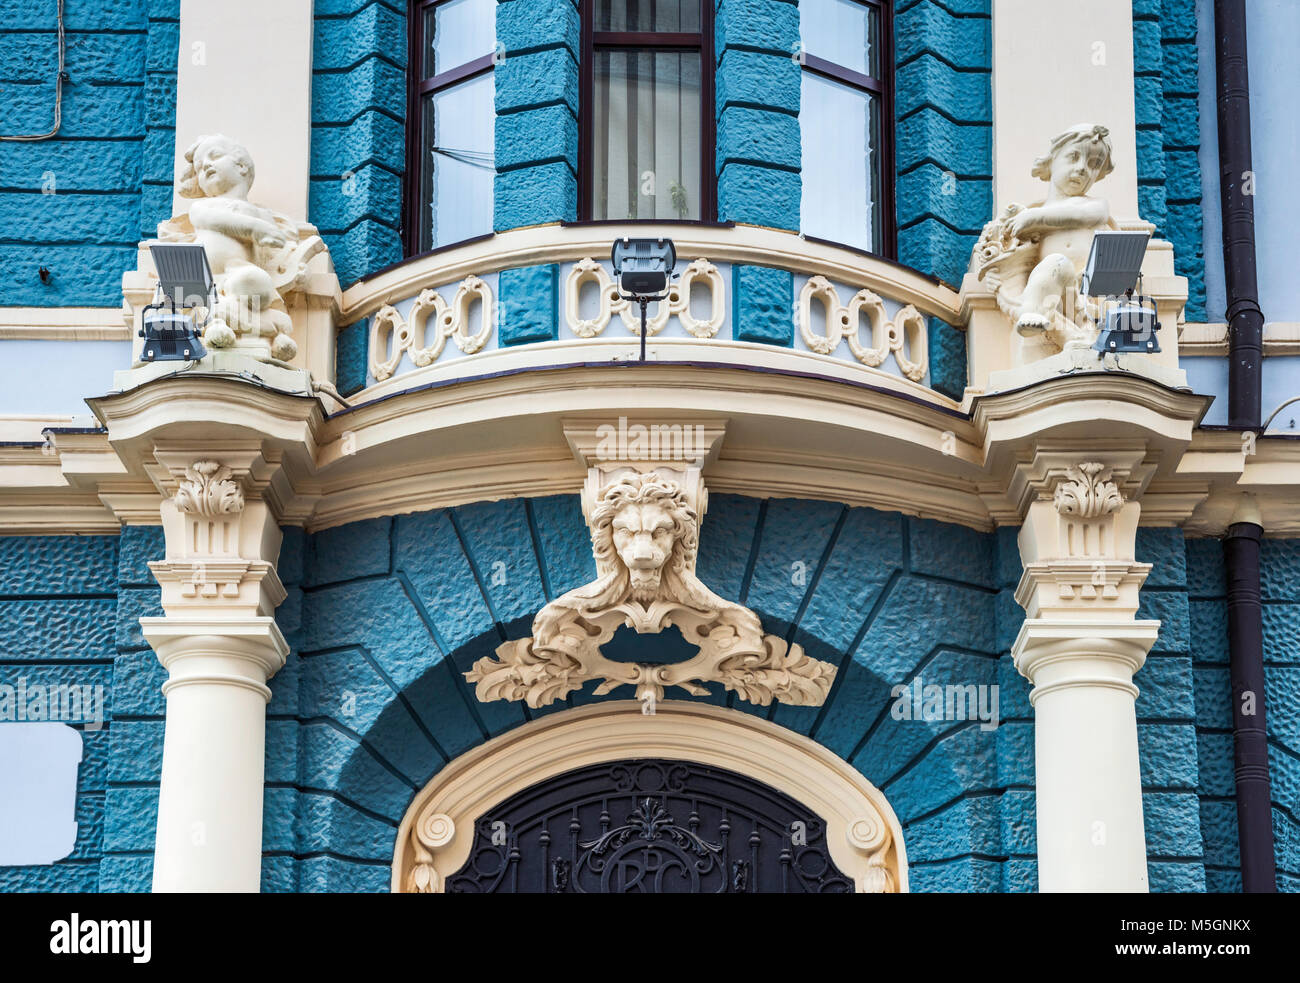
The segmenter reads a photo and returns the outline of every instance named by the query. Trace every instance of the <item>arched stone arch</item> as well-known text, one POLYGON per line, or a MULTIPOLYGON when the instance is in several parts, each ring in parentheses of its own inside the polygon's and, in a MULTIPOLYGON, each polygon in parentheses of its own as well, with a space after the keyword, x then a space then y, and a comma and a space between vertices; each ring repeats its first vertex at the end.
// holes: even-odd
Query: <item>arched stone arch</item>
MULTIPOLYGON (((837 682, 824 707, 755 706, 718 693, 694 699, 669 691, 669 701, 727 707, 813 741, 886 795, 907 836, 911 891, 1033 890, 1033 733, 1026 686, 1005 654, 1020 617, 1011 595, 1019 565, 995 563, 1000 539, 1014 551, 1014 536, 978 533, 942 523, 830 503, 714 496, 702 535, 701 574, 722 596, 742 601, 760 616, 764 628, 803 646, 811 656, 838 665, 837 682), (925 683, 1001 685, 1000 725, 986 730, 981 721, 895 720, 890 689, 919 678, 925 683)), ((287 573, 290 596, 279 617, 295 651, 270 686, 264 879, 266 888, 359 891, 387 890, 397 830, 414 797, 440 772, 485 743, 569 711, 562 703, 533 711, 516 702, 479 703, 462 673, 504 640, 526 634, 537 607, 594 575, 577 496, 503 501, 357 523, 305 537, 300 571, 287 573)), ((622 656, 646 661, 682 639, 666 633, 631 637, 637 647, 622 656)), ((573 709, 627 698, 630 689, 595 698, 589 690, 571 695, 573 709)))
POLYGON ((857 892, 905 892, 908 888, 906 851, 900 824, 884 795, 853 768, 812 740, 752 715, 686 701, 662 701, 654 714, 643 714, 639 702, 619 700, 564 711, 527 723, 456 758, 416 795, 399 826, 393 862, 391 887, 394 892, 441 892, 446 878, 461 867, 470 853, 476 821, 494 806, 525 788, 585 766, 642 757, 689 761, 739 773, 785 793, 825 821, 827 847, 838 868, 852 878, 857 892))

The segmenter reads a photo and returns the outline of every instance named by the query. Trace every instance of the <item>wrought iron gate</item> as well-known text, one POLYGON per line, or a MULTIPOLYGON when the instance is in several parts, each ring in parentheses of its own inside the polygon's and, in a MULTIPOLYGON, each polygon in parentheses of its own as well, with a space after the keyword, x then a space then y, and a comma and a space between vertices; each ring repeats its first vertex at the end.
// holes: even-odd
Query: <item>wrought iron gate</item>
POLYGON ((447 880, 446 891, 465 893, 848 893, 853 882, 835 867, 825 846, 825 822, 785 794, 737 773, 684 761, 637 759, 601 764, 565 773, 515 795, 477 821, 471 854, 463 867, 447 880))

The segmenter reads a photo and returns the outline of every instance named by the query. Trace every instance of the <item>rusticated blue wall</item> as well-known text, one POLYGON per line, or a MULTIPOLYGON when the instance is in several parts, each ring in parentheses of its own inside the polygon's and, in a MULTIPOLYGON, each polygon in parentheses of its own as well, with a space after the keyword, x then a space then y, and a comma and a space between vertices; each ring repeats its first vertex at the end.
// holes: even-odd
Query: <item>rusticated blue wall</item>
POLYGON ((1198 59, 1195 0, 1133 0, 1133 14, 1139 205, 1141 217, 1157 225, 1157 235, 1174 243, 1176 272, 1190 280, 1186 320, 1194 322, 1206 320, 1205 262, 1203 253, 1202 196, 1199 156, 1198 59))
POLYGON ((1135 680, 1140 692, 1136 705, 1150 891, 1155 892, 1200 892, 1205 890, 1197 791, 1198 771, 1185 544, 1181 530, 1162 528, 1139 528, 1135 555, 1154 566, 1143 587, 1137 618, 1161 620, 1159 636, 1135 680))
POLYGON ((402 258, 401 225, 402 179, 405 169, 406 64, 407 60, 406 5, 402 0, 315 0, 309 218, 319 229, 330 250, 343 287, 402 258))
POLYGON ((0 537, 0 682, 14 683, 22 675, 31 683, 102 686, 107 705, 105 726, 98 731, 78 725, 85 743, 78 779, 77 804, 78 835, 72 855, 49 866, 0 867, 0 891, 112 891, 149 890, 163 729, 161 684, 166 674, 141 635, 136 618, 161 614, 158 589, 144 562, 162 555, 161 529, 128 526, 121 536, 0 537))
POLYGON ((801 185, 800 176, 801 142, 798 116, 800 103, 801 67, 792 56, 800 39, 798 4, 787 0, 718 0, 715 9, 714 47, 716 56, 715 75, 717 210, 719 219, 793 230, 799 230, 801 185))
MULTIPOLYGON (((760 611, 767 630, 782 634, 842 668, 826 708, 734 706, 809 735, 847 759, 884 790, 904 823, 915 890, 1025 890, 1034 888, 1033 741, 1025 687, 1005 654, 1021 618, 1010 593, 1019 573, 1013 530, 994 535, 837 504, 718 495, 704 523, 699 572, 709 586, 760 611), (889 688, 919 673, 925 682, 1001 683, 1004 721, 996 731, 982 731, 976 722, 896 722, 889 714, 889 688)), ((287 665, 274 681, 268 735, 264 890, 386 890, 397 824, 414 795, 448 760, 540 713, 509 702, 479 703, 460 674, 504 639, 526 634, 534 612, 548 600, 594 576, 587 531, 575 496, 481 504, 357 523, 305 537, 287 530, 281 570, 291 594, 277 616, 294 648, 287 665)), ((711 704, 734 702, 715 690, 711 704)), ((577 706, 593 699, 585 692, 571 700, 577 706)))
POLYGON ((506 54, 495 70, 495 104, 497 116, 494 140, 497 174, 494 186, 494 229, 501 230, 577 218, 577 194, 579 79, 578 74, 579 18, 574 0, 499 0, 496 24, 498 40, 506 54))
POLYGON ((992 177, 991 20, 989 0, 899 0, 895 5, 895 119, 897 184, 898 258, 904 263, 955 285, 961 283, 972 249, 984 224, 992 218, 992 177))
MULTIPOLYGON (((1191 647, 1195 677, 1196 728, 1199 757, 1199 800, 1207 890, 1240 892, 1240 860, 1236 812, 1226 598, 1221 542, 1211 539, 1188 540, 1187 549, 1191 615, 1191 647)), ((1278 890, 1300 892, 1300 539, 1264 539, 1261 550, 1261 563, 1267 727, 1278 890)))
MULTIPOLYGON (((170 215, 173 174, 175 94, 179 30, 179 0, 111 0, 111 2, 66 4, 66 70, 60 131, 53 139, 36 142, 0 142, 0 306, 117 306, 121 301, 122 271, 134 267, 137 241, 155 234, 157 223, 170 215), (50 269, 50 284, 40 282, 39 267, 50 269)), ((57 64, 56 5, 25 0, 0 0, 0 131, 5 135, 43 134, 52 126, 57 64)))

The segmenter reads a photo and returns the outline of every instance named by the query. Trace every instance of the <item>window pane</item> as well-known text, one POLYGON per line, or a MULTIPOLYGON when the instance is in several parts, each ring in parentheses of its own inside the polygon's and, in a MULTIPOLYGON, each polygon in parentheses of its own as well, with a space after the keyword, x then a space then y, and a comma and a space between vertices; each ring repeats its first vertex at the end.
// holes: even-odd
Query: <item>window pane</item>
POLYGON ((421 195, 423 205, 418 250, 423 251, 490 232, 493 218, 494 142, 494 75, 489 72, 456 85, 442 89, 426 97, 423 108, 423 132, 426 142, 421 195))
POLYGON ((424 77, 428 78, 494 52, 496 0, 450 0, 426 9, 424 24, 424 77))
POLYGON ((878 12, 875 8, 850 0, 802 0, 799 4, 801 38, 806 52, 861 74, 878 79, 878 12))
POLYGON ((693 33, 700 31, 700 0, 595 0, 595 30, 600 32, 613 31, 617 32, 644 31, 693 33))
POLYGON ((699 54, 640 50, 603 50, 595 52, 593 132, 593 219, 700 219, 701 166, 700 67, 699 54))
POLYGON ((802 139, 802 229, 806 234, 878 252, 881 248, 879 207, 883 207, 879 184, 879 111, 877 101, 868 93, 805 71, 802 77, 800 124, 802 139))

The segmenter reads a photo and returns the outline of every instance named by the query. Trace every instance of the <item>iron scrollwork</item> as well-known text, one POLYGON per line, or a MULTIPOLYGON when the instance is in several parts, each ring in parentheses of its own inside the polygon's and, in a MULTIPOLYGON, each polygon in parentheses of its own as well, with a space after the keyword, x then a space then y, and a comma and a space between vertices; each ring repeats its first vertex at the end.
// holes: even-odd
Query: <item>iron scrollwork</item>
POLYGON ((587 767, 556 777, 513 796, 476 824, 474 844, 464 867, 447 879, 447 891, 462 893, 849 893, 854 882, 835 867, 825 844, 825 823, 786 795, 740 774, 677 760, 639 759, 587 767))

